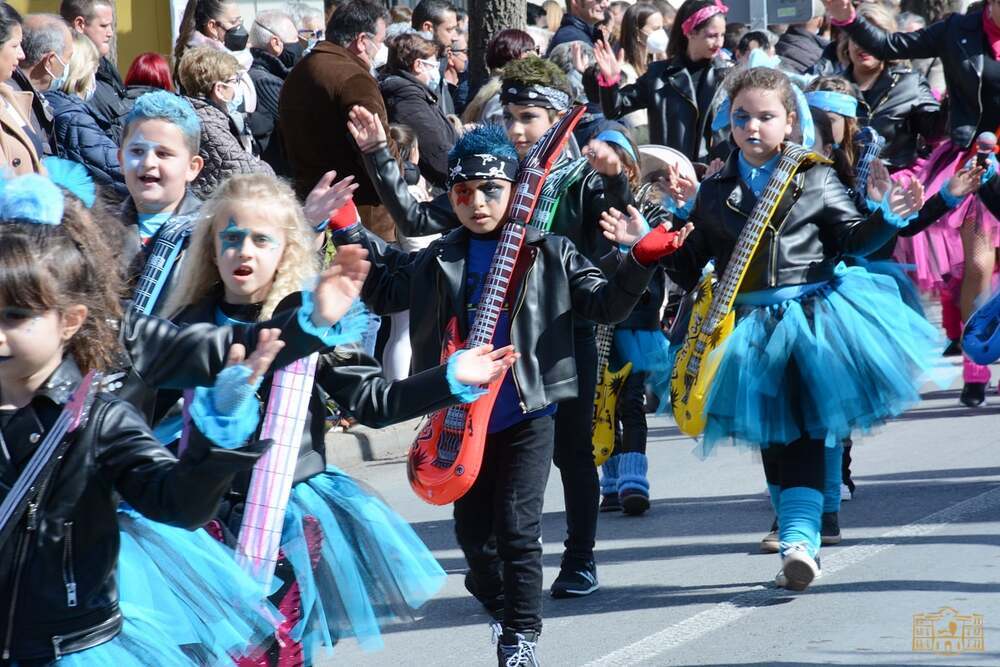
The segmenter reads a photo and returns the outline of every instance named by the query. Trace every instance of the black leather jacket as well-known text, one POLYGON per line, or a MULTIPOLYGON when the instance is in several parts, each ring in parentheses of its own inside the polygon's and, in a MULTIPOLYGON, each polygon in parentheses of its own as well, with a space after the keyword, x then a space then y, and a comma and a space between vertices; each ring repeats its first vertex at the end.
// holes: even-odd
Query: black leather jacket
MULTIPOLYGON (((250 468, 264 449, 258 444, 239 450, 216 449, 195 429, 180 461, 158 443, 140 414, 129 403, 105 393, 97 395, 86 424, 70 436, 73 441, 48 484, 42 490, 37 509, 27 513, 18 530, 0 548, 0 604, 4 655, 16 662, 45 661, 102 644, 117 635, 122 624, 116 580, 119 536, 116 514, 120 498, 151 519, 194 530, 209 519, 236 472, 250 468)), ((12 458, 0 451, 0 489, 5 497, 33 452, 32 433, 44 433, 52 426, 81 375, 75 363, 67 357, 25 409, 19 410, 3 433, 12 458)))
MULTIPOLYGON (((739 292, 750 292, 784 286, 826 281, 833 277, 835 265, 843 254, 864 256, 884 245, 898 230, 884 221, 880 212, 867 217, 858 212, 852 199, 833 169, 822 164, 796 174, 753 257, 739 292)), ((738 152, 734 150, 722 170, 702 183, 689 219, 695 228, 678 252, 661 260, 672 280, 685 289, 691 289, 697 284, 706 261, 714 258, 716 275, 722 276, 739 235, 757 200, 739 176, 738 152)))
MULTIPOLYGON (((653 272, 628 256, 611 280, 605 280, 601 271, 578 252, 570 241, 560 235, 546 235, 529 227, 515 267, 509 299, 511 318, 511 342, 523 353, 512 370, 523 413, 527 413, 576 396, 578 390, 574 346, 574 318, 579 317, 603 323, 617 323, 627 316, 645 289, 653 272)), ((469 233, 464 227, 455 229, 423 251, 407 255, 388 246, 358 226, 336 239, 338 243, 362 242, 368 247, 373 267, 361 295, 368 306, 379 315, 410 309, 413 369, 421 371, 438 365, 444 344, 446 328, 455 317, 462 340, 468 336, 465 272, 469 233)))
MULTIPOLYGON (((907 66, 899 65, 884 69, 872 87, 860 101, 858 112, 859 118, 871 124, 887 142, 880 156, 891 171, 911 167, 917 159, 918 141, 921 136, 925 142, 937 141, 945 131, 946 114, 941 110, 941 105, 932 94, 928 83, 922 75, 907 66), (876 101, 872 108, 864 101, 865 96, 876 101)), ((853 81, 852 71, 848 69, 847 78, 853 81)))
POLYGON ((907 33, 887 33, 868 22, 860 15, 850 24, 842 28, 858 45, 883 61, 940 57, 949 95, 950 135, 952 140, 961 147, 969 147, 980 131, 996 131, 995 127, 980 127, 984 104, 995 104, 1000 90, 984 89, 982 76, 984 57, 982 11, 967 14, 954 14, 923 29, 907 33))
POLYGON ((700 88, 701 95, 697 95, 690 75, 683 59, 674 59, 652 63, 644 74, 634 83, 620 88, 618 85, 600 88, 601 103, 605 116, 610 119, 617 119, 631 112, 642 109, 648 110, 651 143, 668 146, 682 152, 693 162, 707 162, 715 141, 711 130, 712 120, 719 102, 717 92, 730 67, 721 61, 712 62, 704 74, 707 79, 700 88))
MULTIPOLYGON (((447 382, 445 366, 440 365, 396 382, 386 379, 378 362, 364 352, 360 345, 350 344, 327 348, 321 351, 307 415, 308 427, 303 434, 294 482, 300 482, 324 471, 326 458, 325 445, 325 403, 327 398, 334 400, 340 408, 366 426, 379 428, 434 412, 456 402, 447 382)), ((220 295, 214 295, 181 311, 173 320, 181 326, 202 323, 214 323, 220 295)), ((245 497, 251 479, 248 473, 237 477, 227 498, 230 507, 241 513, 239 505, 245 497)), ((179 392, 159 392, 156 403, 161 406, 172 405, 181 397, 179 392)), ((300 294, 292 294, 277 307, 279 313, 298 306, 301 300, 300 294)), ((271 385, 268 378, 262 385, 259 394, 262 405, 266 407, 271 385)), ((224 517, 233 534, 238 533, 239 524, 233 525, 224 517)), ((160 419, 159 413, 153 423, 160 419)))

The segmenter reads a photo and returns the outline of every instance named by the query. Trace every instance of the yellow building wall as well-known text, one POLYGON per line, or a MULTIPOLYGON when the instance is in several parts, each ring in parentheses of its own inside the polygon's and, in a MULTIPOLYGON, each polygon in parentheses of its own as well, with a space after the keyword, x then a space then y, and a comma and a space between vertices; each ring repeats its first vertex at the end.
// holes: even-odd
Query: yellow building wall
MULTIPOLYGON (((169 58, 172 51, 172 38, 169 0, 114 0, 117 24, 117 63, 120 72, 124 75, 135 56, 146 51, 155 51, 169 58)), ((22 13, 57 13, 61 0, 8 0, 9 4, 22 13)))

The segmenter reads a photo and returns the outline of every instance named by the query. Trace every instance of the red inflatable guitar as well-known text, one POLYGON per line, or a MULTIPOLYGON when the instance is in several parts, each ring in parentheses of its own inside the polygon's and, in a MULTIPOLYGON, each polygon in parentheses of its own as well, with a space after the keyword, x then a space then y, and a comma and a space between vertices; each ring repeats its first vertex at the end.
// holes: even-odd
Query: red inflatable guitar
MULTIPOLYGON (((526 225, 530 222, 543 182, 585 110, 583 106, 573 108, 538 141, 521 163, 504 225, 467 341, 460 341, 457 318, 449 321, 442 357, 443 362, 460 349, 471 348, 490 343, 511 285, 511 279, 524 238, 526 225)), ((408 478, 415 493, 429 503, 440 505, 451 503, 465 494, 476 480, 481 466, 489 419, 503 380, 503 376, 488 386, 488 392, 473 403, 455 406, 429 415, 410 450, 408 465, 408 478)))

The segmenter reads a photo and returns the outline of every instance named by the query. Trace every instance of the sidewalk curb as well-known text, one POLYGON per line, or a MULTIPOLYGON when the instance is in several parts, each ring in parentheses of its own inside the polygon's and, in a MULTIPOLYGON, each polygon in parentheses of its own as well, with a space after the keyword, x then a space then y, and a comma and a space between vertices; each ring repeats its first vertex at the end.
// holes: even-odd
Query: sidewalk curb
POLYGON ((327 461, 342 468, 356 468, 368 462, 401 458, 406 455, 416 436, 422 419, 418 418, 380 429, 375 429, 355 424, 346 433, 334 428, 326 435, 327 461))

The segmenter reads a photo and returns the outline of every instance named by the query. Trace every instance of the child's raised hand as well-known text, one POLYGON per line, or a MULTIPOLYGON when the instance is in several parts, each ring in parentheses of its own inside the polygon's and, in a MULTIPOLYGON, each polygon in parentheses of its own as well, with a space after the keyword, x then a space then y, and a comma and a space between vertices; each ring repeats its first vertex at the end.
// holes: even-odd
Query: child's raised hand
POLYGON ((621 160, 616 152, 611 147, 608 143, 594 139, 587 144, 583 152, 592 168, 599 173, 606 176, 617 176, 622 170, 621 160))
POLYGON ((610 81, 614 81, 619 78, 624 60, 624 50, 620 50, 616 56, 611 46, 605 41, 601 40, 594 44, 594 52, 597 65, 604 78, 610 81))
POLYGON ((613 207, 601 214, 600 224, 606 239, 621 246, 630 247, 648 231, 648 225, 636 207, 629 205, 627 215, 613 207))
POLYGON ((242 344, 236 343, 231 346, 227 355, 226 367, 242 364, 246 365, 252 371, 247 380, 247 384, 253 385, 267 372, 277 355, 286 344, 280 340, 281 330, 276 328, 270 329, 261 329, 258 336, 258 343, 250 357, 246 358, 246 349, 242 344))
POLYGON ((885 196, 891 189, 893 185, 891 178, 887 169, 884 164, 879 160, 873 160, 870 167, 870 171, 867 186, 867 197, 875 202, 881 202, 885 196))
POLYGON ((981 179, 987 168, 978 166, 973 162, 959 170, 948 182, 946 187, 953 198, 960 199, 978 190, 981 184, 981 179))
POLYGON ((667 191, 676 204, 679 209, 684 207, 688 201, 693 200, 697 194, 698 190, 698 186, 697 182, 682 174, 678 166, 672 164, 667 166, 667 191))
POLYGON ((372 153, 382 146, 387 145, 387 138, 385 129, 378 117, 362 106, 356 104, 349 113, 348 129, 362 153, 372 153))
POLYGON ((335 216, 339 209, 352 199, 354 191, 359 187, 354 181, 354 176, 350 175, 334 183, 337 173, 334 169, 325 173, 306 198, 304 212, 307 221, 315 228, 335 216))
POLYGON ((720 158, 714 158, 708 165, 703 177, 704 179, 708 179, 711 176, 721 171, 725 165, 725 161, 720 158))
POLYGON ((360 293, 371 266, 367 260, 368 254, 366 249, 356 243, 339 247, 329 268, 322 272, 314 292, 314 311, 312 317, 313 323, 318 327, 328 327, 338 322, 349 309, 360 293))
POLYGON ((584 55, 582 47, 583 42, 575 41, 571 43, 571 53, 574 69, 581 74, 587 69, 587 61, 584 55))
POLYGON ((488 344, 470 349, 460 356, 455 363, 455 378, 460 382, 466 385, 475 386, 487 385, 499 379, 516 361, 520 356, 511 345, 495 350, 488 344))
POLYGON ((688 223, 678 231, 672 231, 661 225, 655 228, 636 243, 632 251, 635 258, 639 263, 645 266, 652 266, 660 259, 673 253, 681 247, 694 228, 692 223, 688 223))
POLYGON ((905 186, 896 185, 890 192, 889 205, 890 211, 901 218, 905 220, 918 213, 924 202, 924 194, 923 185, 917 179, 911 179, 909 183, 905 186))

